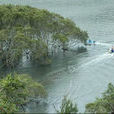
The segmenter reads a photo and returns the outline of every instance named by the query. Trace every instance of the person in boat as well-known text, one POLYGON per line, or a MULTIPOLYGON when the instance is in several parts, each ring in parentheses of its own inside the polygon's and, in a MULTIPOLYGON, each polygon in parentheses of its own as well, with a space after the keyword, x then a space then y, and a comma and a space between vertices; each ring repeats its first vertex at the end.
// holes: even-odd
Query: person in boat
POLYGON ((114 53, 114 47, 111 48, 111 53, 114 53))
POLYGON ((89 39, 88 39, 85 44, 87 45, 91 45, 92 43, 93 42, 89 39))
POLYGON ((91 44, 92 44, 92 42, 89 38, 88 43, 91 44))
POLYGON ((97 41, 93 41, 93 44, 97 43, 95 42, 97 41))

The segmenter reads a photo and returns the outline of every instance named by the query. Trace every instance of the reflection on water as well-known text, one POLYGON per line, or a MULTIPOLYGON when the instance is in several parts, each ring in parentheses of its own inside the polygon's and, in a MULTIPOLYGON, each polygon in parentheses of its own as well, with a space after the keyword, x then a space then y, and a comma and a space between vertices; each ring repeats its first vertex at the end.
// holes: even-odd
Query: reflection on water
POLYGON ((107 51, 114 43, 108 42, 109 41, 114 41, 113 36, 114 38, 114 10, 113 3, 114 5, 114 0, 109 0, 111 1, 105 0, 0 0, 0 4, 9 3, 17 4, 30 5, 39 8, 44 8, 49 10, 50 11, 58 13, 66 17, 68 17, 75 21, 77 25, 78 26, 85 30, 89 32, 90 39, 93 39, 97 41, 97 44, 94 46, 87 46, 87 52, 79 53, 73 52, 67 53, 64 55, 60 54, 53 58, 52 60, 52 64, 47 66, 44 66, 34 65, 29 62, 24 58, 22 59, 25 61, 24 64, 20 64, 16 70, 21 73, 27 73, 31 75, 35 79, 40 81, 44 84, 46 89, 48 93, 48 96, 46 100, 46 103, 34 104, 28 106, 27 110, 33 112, 54 112, 54 108, 53 105, 54 105, 58 108, 64 95, 68 94, 71 99, 72 99, 78 104, 79 110, 80 112, 84 112, 84 108, 85 104, 95 100, 96 96, 100 96, 102 92, 106 89, 107 85, 109 82, 113 82, 114 76, 113 77, 114 72, 113 67, 114 69, 114 57, 112 54, 108 54, 107 51))

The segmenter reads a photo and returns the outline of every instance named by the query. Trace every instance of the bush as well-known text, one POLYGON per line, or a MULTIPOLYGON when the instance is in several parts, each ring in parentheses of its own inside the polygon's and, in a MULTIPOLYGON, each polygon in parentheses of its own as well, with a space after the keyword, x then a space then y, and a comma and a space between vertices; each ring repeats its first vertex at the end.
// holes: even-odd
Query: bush
POLYGON ((33 80, 32 79, 31 77, 25 74, 15 74, 17 73, 13 74, 15 75, 9 74, 4 78, 0 80, 0 113, 12 113, 20 111, 22 111, 24 105, 28 103, 29 101, 30 103, 30 99, 31 97, 35 97, 39 96, 42 97, 46 95, 46 93, 43 86, 39 83, 33 80))
POLYGON ((77 113, 78 112, 77 105, 72 103, 73 102, 69 99, 67 99, 66 95, 62 101, 62 104, 60 108, 60 111, 56 110, 57 113, 60 114, 58 113, 62 114, 66 114, 67 112, 67 114, 72 113, 77 113))
POLYGON ((87 104, 86 107, 86 112, 95 113, 110 113, 108 112, 113 113, 114 113, 114 84, 113 86, 110 82, 108 85, 108 89, 102 94, 102 98, 97 98, 95 102, 87 104))

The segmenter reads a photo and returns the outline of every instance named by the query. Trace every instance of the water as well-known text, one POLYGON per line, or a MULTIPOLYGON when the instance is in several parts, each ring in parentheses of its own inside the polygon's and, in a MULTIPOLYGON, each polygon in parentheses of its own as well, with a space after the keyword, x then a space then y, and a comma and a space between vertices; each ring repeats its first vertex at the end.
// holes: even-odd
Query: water
POLYGON ((35 79, 42 82, 45 86, 46 89, 48 93, 48 96, 46 100, 46 103, 40 103, 39 105, 33 104, 28 107, 28 111, 35 112, 54 112, 53 104, 54 105, 58 108, 64 95, 68 95, 72 100, 78 104, 79 112, 84 112, 85 108, 84 109, 85 105, 86 104, 95 100, 95 98, 101 96, 101 94, 106 88, 108 83, 110 82, 114 83, 114 75, 113 77, 114 72, 113 67, 114 69, 114 55, 112 54, 107 53, 107 49, 111 47, 114 44, 109 42, 114 40, 114 10, 113 3, 114 5, 114 0, 59 0, 0 0, 0 4, 9 4, 9 3, 25 5, 30 5, 34 7, 47 9, 52 12, 58 13, 65 17, 67 17, 71 19, 82 29, 87 31, 89 35, 90 38, 96 40, 98 45, 94 46, 87 46, 88 51, 86 52, 81 53, 77 54, 78 53, 72 52, 66 53, 66 55, 61 55, 63 54, 58 55, 52 60, 52 64, 48 66, 42 66, 34 65, 29 62, 27 62, 23 57, 24 64, 20 64, 20 65, 17 69, 18 72, 23 73, 27 73, 31 75, 35 79))

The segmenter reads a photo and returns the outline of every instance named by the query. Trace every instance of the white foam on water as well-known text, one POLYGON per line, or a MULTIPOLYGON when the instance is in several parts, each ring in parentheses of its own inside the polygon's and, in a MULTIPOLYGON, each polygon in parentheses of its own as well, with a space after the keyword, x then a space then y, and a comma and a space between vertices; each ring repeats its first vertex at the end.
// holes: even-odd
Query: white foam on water
POLYGON ((104 46, 108 46, 108 47, 112 46, 112 44, 100 42, 97 42, 94 44, 104 46))
POLYGON ((92 65, 102 61, 102 60, 107 59, 108 59, 114 56, 114 54, 112 54, 107 52, 101 55, 96 56, 96 57, 88 62, 81 65, 77 68, 77 66, 76 65, 70 66, 69 67, 69 72, 74 72, 81 68, 84 68, 86 66, 92 65))
POLYGON ((88 62, 84 64, 80 66, 83 67, 84 67, 88 65, 97 63, 105 59, 112 57, 112 54, 111 54, 107 52, 107 53, 97 56, 97 57, 89 62, 88 62))

